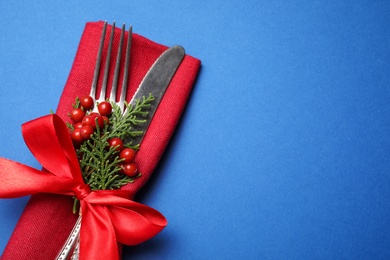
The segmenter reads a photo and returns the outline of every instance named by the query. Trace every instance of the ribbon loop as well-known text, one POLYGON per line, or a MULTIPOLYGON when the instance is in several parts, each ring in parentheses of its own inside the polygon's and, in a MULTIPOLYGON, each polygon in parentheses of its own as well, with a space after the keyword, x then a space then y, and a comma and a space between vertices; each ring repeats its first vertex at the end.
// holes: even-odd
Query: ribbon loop
POLYGON ((128 199, 132 195, 131 191, 117 190, 92 191, 89 185, 84 183, 76 155, 65 123, 56 115, 47 115, 24 124, 22 128, 25 141, 35 157, 47 171, 40 171, 19 163, 0 158, 0 197, 5 198, 17 197, 40 193, 62 194, 77 197, 81 202, 83 217, 80 233, 87 239, 80 239, 80 260, 95 259, 101 259, 103 255, 106 259, 119 259, 118 248, 118 242, 130 245, 138 244, 154 236, 166 226, 166 220, 159 212, 151 208, 128 199), (91 258, 91 252, 99 253, 91 258), (41 133, 39 139, 37 133, 41 133), (106 235, 107 231, 111 234, 106 235), (102 248, 106 249, 101 252, 102 248))

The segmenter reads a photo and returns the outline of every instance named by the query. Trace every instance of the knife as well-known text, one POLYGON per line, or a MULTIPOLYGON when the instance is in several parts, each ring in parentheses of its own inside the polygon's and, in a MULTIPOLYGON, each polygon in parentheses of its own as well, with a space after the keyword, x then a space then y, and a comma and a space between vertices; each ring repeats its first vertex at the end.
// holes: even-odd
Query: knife
MULTIPOLYGON (((163 97, 168 86, 185 55, 185 51, 183 47, 179 46, 174 46, 163 52, 151 67, 143 79, 130 102, 129 103, 130 106, 134 106, 138 100, 151 95, 155 98, 152 103, 145 121, 141 126, 142 134, 135 136, 132 140, 134 144, 140 144, 153 117, 163 97)), ((79 260, 79 241, 81 221, 81 215, 80 215, 72 231, 60 252, 56 258, 56 260, 67 260, 73 249, 73 253, 71 257, 72 260, 79 260)), ((127 111, 125 109, 124 115, 127 111)))
MULTIPOLYGON (((132 99, 128 104, 135 107, 137 100, 141 100, 143 97, 147 97, 151 94, 154 98, 153 104, 150 107, 148 115, 145 119, 146 121, 141 125, 139 130, 143 130, 143 134, 133 137, 132 140, 133 144, 140 144, 143 138, 157 108, 169 84, 182 60, 184 58, 185 52, 184 48, 180 46, 174 46, 165 51, 155 62, 144 77, 132 99)), ((127 110, 126 109, 124 113, 125 115, 127 110)))

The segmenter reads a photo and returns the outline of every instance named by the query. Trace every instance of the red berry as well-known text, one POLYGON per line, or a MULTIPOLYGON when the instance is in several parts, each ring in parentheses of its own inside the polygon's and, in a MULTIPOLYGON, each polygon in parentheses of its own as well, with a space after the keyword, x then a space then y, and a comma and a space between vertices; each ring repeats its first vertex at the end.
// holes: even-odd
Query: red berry
POLYGON ((134 177, 138 174, 138 170, 136 164, 134 163, 129 163, 122 165, 122 170, 121 172, 130 177, 134 177))
POLYGON ((121 151, 123 148, 123 143, 121 139, 116 137, 114 138, 113 138, 109 140, 108 139, 109 146, 114 148, 118 151, 121 151))
POLYGON ((100 128, 98 129, 103 129, 105 125, 104 120, 102 116, 99 116, 95 118, 95 126, 97 126, 100 128))
POLYGON ((122 162, 127 163, 129 163, 133 161, 135 157, 136 153, 135 150, 134 150, 130 148, 124 148, 120 153, 119 157, 125 160, 122 162))
POLYGON ((71 138, 74 144, 77 145, 81 144, 83 141, 83 139, 81 135, 81 130, 79 129, 75 129, 71 134, 71 138))
POLYGON ((112 111, 112 107, 110 103, 106 101, 102 101, 104 102, 99 103, 98 108, 98 112, 99 110, 100 115, 105 116, 106 116, 110 115, 112 111))
POLYGON ((99 113, 94 112, 89 115, 92 117, 92 124, 91 124, 96 130, 97 126, 101 129, 105 128, 104 127, 104 120, 102 116, 100 115, 99 114, 99 113))
POLYGON ((82 138, 87 141, 94 132, 94 128, 93 130, 92 126, 88 125, 84 125, 80 130, 82 138))
POLYGON ((88 115, 84 117, 82 121, 82 125, 92 125, 93 119, 90 115, 88 115))
POLYGON ((105 116, 102 116, 103 120, 105 124, 105 125, 109 125, 110 123, 109 118, 105 116))
POLYGON ((83 125, 81 122, 77 122, 79 123, 74 124, 74 129, 80 129, 84 126, 83 125))
POLYGON ((105 128, 104 127, 104 119, 97 113, 92 113, 84 117, 83 121, 82 119, 82 124, 84 125, 88 125, 94 128, 95 130, 97 127, 97 126, 101 129, 105 128))
POLYGON ((85 115, 85 113, 82 109, 78 108, 76 108, 71 111, 70 116, 75 122, 81 122, 83 119, 85 115))
POLYGON ((82 107, 86 110, 92 109, 94 105, 94 101, 92 97, 90 96, 84 96, 84 97, 80 99, 80 103, 82 107))

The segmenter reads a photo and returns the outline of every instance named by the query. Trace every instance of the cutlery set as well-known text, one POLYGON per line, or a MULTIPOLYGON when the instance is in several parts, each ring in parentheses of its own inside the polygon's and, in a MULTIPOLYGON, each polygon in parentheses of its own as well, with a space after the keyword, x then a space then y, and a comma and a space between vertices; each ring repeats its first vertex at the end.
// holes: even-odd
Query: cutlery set
MULTIPOLYGON (((131 54, 132 28, 130 25, 127 36, 127 44, 125 50, 125 63, 121 91, 118 99, 118 87, 121 59, 124 42, 125 28, 125 24, 122 26, 116 59, 113 80, 111 90, 107 98, 107 92, 108 78, 112 53, 112 47, 114 38, 115 26, 115 22, 113 23, 107 48, 103 78, 100 94, 97 96, 97 91, 99 75, 102 62, 102 55, 105 45, 105 40, 107 28, 107 20, 103 26, 95 67, 93 80, 89 95, 96 101, 101 102, 108 100, 117 104, 124 115, 126 112, 126 107, 125 103, 129 76, 129 70, 131 54)), ((185 55, 184 49, 180 46, 174 46, 163 52, 148 71, 128 105, 133 106, 136 102, 144 97, 151 95, 154 97, 154 103, 149 110, 148 117, 142 127, 143 134, 134 136, 132 140, 133 143, 140 144, 154 114, 171 80, 185 55)), ((82 215, 80 214, 76 223, 63 247, 56 258, 56 260, 65 260, 69 258, 73 260, 79 259, 79 249, 80 230, 82 223, 82 215)), ((93 111, 97 112, 97 106, 95 106, 93 111)))

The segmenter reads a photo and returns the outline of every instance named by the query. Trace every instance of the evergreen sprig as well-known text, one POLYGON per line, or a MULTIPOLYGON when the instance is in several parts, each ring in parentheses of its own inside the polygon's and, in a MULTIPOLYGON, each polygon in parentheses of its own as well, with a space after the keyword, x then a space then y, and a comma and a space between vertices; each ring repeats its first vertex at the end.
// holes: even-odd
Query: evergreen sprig
POLYGON ((136 131, 135 127, 141 125, 146 122, 145 117, 148 115, 151 104, 154 100, 154 98, 150 93, 148 97, 143 96, 141 100, 137 100, 134 106, 128 105, 130 104, 125 103, 126 109, 124 116, 120 109, 117 105, 113 105, 113 112, 110 121, 110 123, 112 119, 112 129, 108 129, 116 136, 124 140, 128 140, 132 137, 138 136, 143 134, 143 131, 137 130, 136 131))
POLYGON ((119 152, 114 148, 109 146, 108 141, 112 138, 117 137, 125 141, 124 146, 135 149, 139 149, 139 144, 133 144, 131 141, 134 136, 142 135, 143 131, 134 129, 146 122, 146 117, 149 113, 150 107, 155 98, 150 94, 149 96, 136 101, 135 105, 133 106, 126 103, 126 111, 123 115, 117 104, 112 102, 113 111, 109 117, 110 123, 105 125, 104 129, 97 128, 91 138, 83 143, 76 151, 79 157, 79 162, 85 183, 89 184, 92 190, 117 189, 133 181, 140 176, 140 174, 134 177, 130 177, 126 175, 119 173, 121 169, 120 165, 123 160, 119 158, 119 152))

